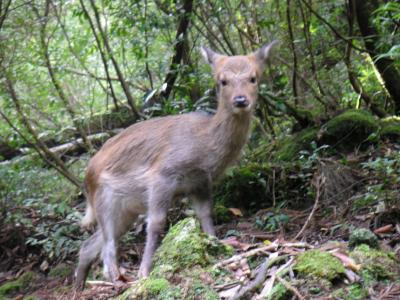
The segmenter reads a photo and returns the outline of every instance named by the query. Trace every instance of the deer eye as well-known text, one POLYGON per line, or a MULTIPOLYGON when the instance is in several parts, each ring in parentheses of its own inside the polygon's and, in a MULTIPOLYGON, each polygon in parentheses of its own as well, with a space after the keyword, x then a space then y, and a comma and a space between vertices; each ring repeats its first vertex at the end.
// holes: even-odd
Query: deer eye
POLYGON ((220 83, 222 86, 226 86, 228 84, 227 80, 221 80, 220 83))
POLYGON ((256 76, 255 78, 254 76, 250 78, 250 82, 253 84, 255 84, 257 80, 256 81, 256 76))

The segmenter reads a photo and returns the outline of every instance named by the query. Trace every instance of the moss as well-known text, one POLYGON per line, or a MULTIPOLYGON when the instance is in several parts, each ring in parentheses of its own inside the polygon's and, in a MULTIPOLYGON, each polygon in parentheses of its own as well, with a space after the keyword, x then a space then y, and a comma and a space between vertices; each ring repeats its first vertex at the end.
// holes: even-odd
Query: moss
POLYGON ((374 248, 378 248, 378 239, 376 235, 374 233, 367 229, 363 228, 357 228, 359 229, 352 230, 352 231, 349 238, 349 248, 353 248, 358 245, 362 244, 366 244, 374 248))
POLYGON ((380 136, 383 139, 388 139, 392 141, 399 141, 400 139, 400 117, 387 117, 389 118, 382 119, 380 123, 381 127, 380 136))
POLYGON ((0 286, 0 296, 7 296, 21 291, 22 290, 26 289, 29 285, 35 278, 35 273, 31 272, 26 272, 16 280, 9 282, 6 283, 0 286))
POLYGON ((361 244, 354 249, 349 255, 357 262, 355 263, 361 264, 361 275, 363 278, 365 283, 368 285, 374 281, 378 280, 387 279, 397 279, 400 275, 400 265, 395 256, 392 252, 388 252, 371 248, 371 247, 365 244, 361 244))
POLYGON ((214 262, 218 256, 229 255, 233 254, 233 249, 219 242, 215 237, 211 237, 203 233, 200 228, 198 221, 193 218, 186 218, 175 225, 169 230, 161 245, 156 252, 154 258, 155 263, 152 275, 164 276, 167 270, 170 273, 174 273, 180 270, 189 268, 197 265, 200 266, 205 266, 214 262))
POLYGON ((169 283, 166 279, 162 278, 148 278, 150 279, 146 280, 143 286, 150 295, 157 295, 165 291, 169 288, 170 284, 169 283))
POLYGON ((172 286, 169 281, 163 278, 158 278, 150 277, 145 279, 140 280, 122 294, 122 295, 117 298, 121 300, 134 299, 153 299, 164 300, 181 299, 182 297, 181 293, 179 288, 172 286))
POLYGON ((311 142, 317 141, 317 137, 318 129, 314 128, 308 128, 297 133, 291 137, 285 138, 278 146, 277 150, 274 156, 275 160, 282 161, 292 161, 298 158, 300 150, 311 150, 311 142))
POLYGON ((375 119, 368 111, 351 109, 353 110, 348 110, 333 118, 324 125, 320 133, 321 137, 320 140, 320 144, 326 144, 331 145, 340 150, 351 149, 365 142, 367 142, 370 135, 377 132, 379 128, 378 122, 375 119))
POLYGON ((355 283, 346 288, 346 293, 344 297, 345 300, 359 300, 366 299, 366 298, 368 295, 368 291, 365 289, 359 284, 355 283))
POLYGON ((294 269, 302 275, 307 277, 311 277, 319 279, 323 279, 332 280, 338 277, 343 274, 345 270, 340 260, 328 253, 317 250, 309 250, 299 255, 296 262, 294 269))
POLYGON ((195 282, 193 285, 192 292, 192 296, 191 298, 189 294, 187 298, 199 299, 210 300, 217 300, 220 298, 219 297, 218 293, 208 286, 200 282, 195 282))
POLYGON ((51 269, 48 275, 49 277, 54 278, 64 278, 70 275, 73 271, 72 267, 68 265, 64 264, 60 264, 55 267, 51 269))
POLYGON ((267 298, 269 300, 280 300, 287 299, 290 294, 284 285, 280 283, 279 283, 275 285, 274 286, 271 291, 267 298))

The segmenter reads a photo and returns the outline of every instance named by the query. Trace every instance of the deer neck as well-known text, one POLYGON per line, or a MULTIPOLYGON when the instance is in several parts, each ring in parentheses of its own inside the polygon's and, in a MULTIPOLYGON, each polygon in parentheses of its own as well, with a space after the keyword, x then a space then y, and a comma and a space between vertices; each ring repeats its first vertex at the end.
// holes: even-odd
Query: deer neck
MULTIPOLYGON (((214 176, 219 177, 227 167, 233 163, 238 158, 243 147, 246 142, 248 137, 252 113, 250 112, 244 112, 240 114, 234 114, 226 110, 221 104, 218 108, 217 112, 213 117, 209 125, 209 135, 213 140, 211 144, 212 146, 211 153, 213 153, 215 159, 213 169, 214 176)), ((220 103, 224 103, 221 100, 220 103)))

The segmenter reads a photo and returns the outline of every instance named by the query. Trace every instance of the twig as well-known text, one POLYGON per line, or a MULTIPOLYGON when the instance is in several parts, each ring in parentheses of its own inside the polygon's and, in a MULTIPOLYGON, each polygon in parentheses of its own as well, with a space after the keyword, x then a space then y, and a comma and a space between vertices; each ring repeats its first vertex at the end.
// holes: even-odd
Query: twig
POLYGON ((227 265, 233 262, 236 262, 241 260, 241 259, 256 255, 257 254, 261 252, 272 250, 276 250, 278 247, 279 246, 275 243, 271 243, 273 244, 264 247, 253 249, 247 252, 241 253, 243 254, 236 255, 226 260, 220 262, 214 265, 214 268, 219 268, 227 265))
POLYGON ((305 230, 308 226, 316 211, 318 207, 321 192, 321 188, 324 184, 325 182, 325 178, 322 174, 317 177, 316 188, 316 196, 314 205, 311 212, 302 228, 294 238, 294 240, 298 239, 303 234, 305 230))

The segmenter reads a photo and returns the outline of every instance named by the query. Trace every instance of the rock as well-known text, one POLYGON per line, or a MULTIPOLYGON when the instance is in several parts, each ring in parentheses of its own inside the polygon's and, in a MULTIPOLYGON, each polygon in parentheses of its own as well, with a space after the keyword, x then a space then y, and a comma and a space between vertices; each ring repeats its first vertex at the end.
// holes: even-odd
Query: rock
POLYGON ((400 265, 396 258, 395 253, 375 249, 365 244, 361 244, 356 247, 349 255, 355 260, 357 264, 361 264, 361 275, 364 281, 367 285, 375 281, 385 279, 398 279, 400 276, 400 265))

